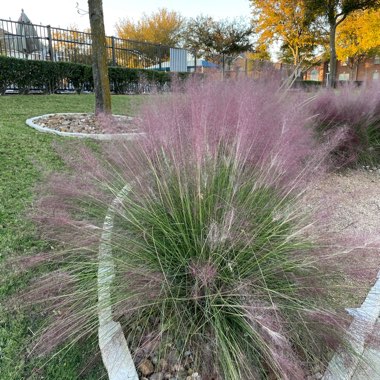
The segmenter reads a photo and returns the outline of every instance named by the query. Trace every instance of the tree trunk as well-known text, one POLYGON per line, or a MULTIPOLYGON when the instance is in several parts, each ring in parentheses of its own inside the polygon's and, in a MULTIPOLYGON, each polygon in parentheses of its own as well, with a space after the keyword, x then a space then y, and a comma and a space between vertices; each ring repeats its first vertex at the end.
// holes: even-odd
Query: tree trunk
POLYGON ((358 68, 358 62, 354 61, 350 67, 350 82, 355 82, 357 80, 358 68))
POLYGON ((295 79, 299 81, 302 80, 302 71, 300 65, 301 61, 299 49, 297 46, 295 49, 295 59, 294 61, 296 69, 297 67, 297 71, 295 74, 296 78, 295 79))
POLYGON ((356 62, 355 69, 355 81, 357 81, 358 77, 359 63, 360 65, 361 60, 359 60, 356 62))
POLYGON ((92 38, 92 62, 95 98, 95 115, 104 114, 111 114, 111 103, 110 88, 108 74, 106 42, 104 24, 102 0, 88 0, 89 14, 92 38))
POLYGON ((330 70, 328 84, 329 87, 333 87, 335 86, 336 78, 337 60, 336 55, 336 48, 335 44, 336 40, 336 21, 334 17, 334 21, 330 20, 330 37, 329 41, 330 45, 330 70))

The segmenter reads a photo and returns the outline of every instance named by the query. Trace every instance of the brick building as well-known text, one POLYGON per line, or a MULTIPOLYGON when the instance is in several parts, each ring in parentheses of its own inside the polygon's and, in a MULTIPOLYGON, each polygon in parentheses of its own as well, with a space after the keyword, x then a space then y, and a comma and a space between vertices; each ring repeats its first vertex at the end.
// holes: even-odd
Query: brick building
MULTIPOLYGON (((370 81, 379 80, 380 82, 380 55, 378 55, 373 57, 362 60, 356 68, 350 67, 348 63, 337 61, 337 80, 342 81, 353 81, 366 82, 370 81)), ((309 69, 304 75, 304 80, 309 80, 325 82, 327 78, 328 72, 328 68, 329 64, 326 62, 315 66, 309 69)))

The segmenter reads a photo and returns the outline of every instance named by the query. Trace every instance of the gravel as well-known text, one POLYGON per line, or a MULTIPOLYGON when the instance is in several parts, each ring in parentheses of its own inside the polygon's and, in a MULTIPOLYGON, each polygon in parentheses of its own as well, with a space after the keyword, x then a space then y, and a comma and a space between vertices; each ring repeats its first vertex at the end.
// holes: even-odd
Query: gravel
POLYGON ((380 231, 380 171, 376 168, 373 169, 351 170, 341 173, 334 173, 329 175, 314 188, 308 191, 307 196, 308 206, 314 209, 325 209, 327 205, 329 209, 329 217, 324 220, 326 232, 339 234, 344 233, 350 234, 373 233, 380 231))
POLYGON ((72 113, 70 114, 55 114, 45 115, 39 118, 33 120, 33 122, 39 126, 61 132, 76 133, 99 134, 105 133, 109 134, 114 133, 133 133, 138 131, 138 130, 135 124, 134 118, 120 115, 114 115, 109 118, 102 117, 96 118, 94 114, 82 113, 72 113))

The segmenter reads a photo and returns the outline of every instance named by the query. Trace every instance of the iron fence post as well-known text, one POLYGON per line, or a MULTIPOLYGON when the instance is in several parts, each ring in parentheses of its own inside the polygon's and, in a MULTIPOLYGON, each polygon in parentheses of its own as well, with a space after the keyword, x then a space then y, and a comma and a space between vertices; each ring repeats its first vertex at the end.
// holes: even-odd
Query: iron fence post
POLYGON ((116 62, 115 45, 115 38, 113 35, 111 38, 112 57, 112 65, 115 66, 116 66, 116 62))
POLYGON ((52 61, 56 60, 54 58, 54 54, 52 40, 51 26, 49 25, 47 25, 47 33, 48 45, 50 60, 52 61))
POLYGON ((226 78, 225 77, 225 55, 226 54, 222 53, 222 79, 226 78))
MULTIPOLYGON (((6 40, 5 38, 5 34, 2 34, 2 40, 0 42, 0 52, 3 53, 3 49, 4 47, 4 52, 6 56, 8 55, 7 48, 6 40)), ((5 29, 3 23, 3 19, 1 22, 1 27, 4 31, 5 29)))
POLYGON ((197 54, 195 50, 194 53, 194 74, 197 70, 197 54))
POLYGON ((159 68, 160 72, 162 68, 162 47, 160 43, 158 49, 159 66, 159 68))

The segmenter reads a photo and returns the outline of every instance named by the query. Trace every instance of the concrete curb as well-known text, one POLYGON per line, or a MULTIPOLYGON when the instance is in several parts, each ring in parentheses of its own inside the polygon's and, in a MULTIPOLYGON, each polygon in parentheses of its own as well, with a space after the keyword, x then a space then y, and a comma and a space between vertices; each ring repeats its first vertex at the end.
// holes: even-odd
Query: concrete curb
MULTIPOLYGON (((347 309, 348 313, 353 316, 353 320, 348 330, 348 335, 351 340, 352 348, 353 352, 347 352, 344 350, 337 351, 330 362, 322 380, 351 380, 360 366, 363 364, 368 365, 372 358, 366 358, 365 349, 365 344, 367 339, 374 331, 376 322, 380 316, 380 271, 377 276, 377 280, 375 284, 371 289, 361 307, 356 309, 347 309)), ((376 379, 380 379, 380 373, 376 376, 376 379)), ((375 380, 375 378, 370 379, 375 380)))
POLYGON ((109 207, 105 218, 99 247, 98 260, 98 277, 97 281, 98 297, 98 319, 99 323, 98 332, 99 345, 103 362, 108 373, 109 380, 138 380, 138 375, 122 329, 120 323, 113 321, 112 316, 111 285, 115 276, 115 269, 112 254, 112 232, 115 212, 122 203, 130 190, 130 186, 126 185, 117 195, 109 207))
MULTIPOLYGON (((117 138, 122 138, 128 140, 132 140, 140 138, 145 136, 145 133, 126 133, 104 134, 94 134, 74 132, 64 132, 41 126, 35 123, 34 121, 42 117, 46 117, 56 115, 75 115, 79 113, 55 113, 53 114, 46 114, 30 118, 26 120, 26 124, 31 127, 40 132, 49 133, 65 137, 83 138, 87 138, 99 140, 111 140, 117 138)), ((120 115, 114 115, 117 116, 122 116, 120 115)))

